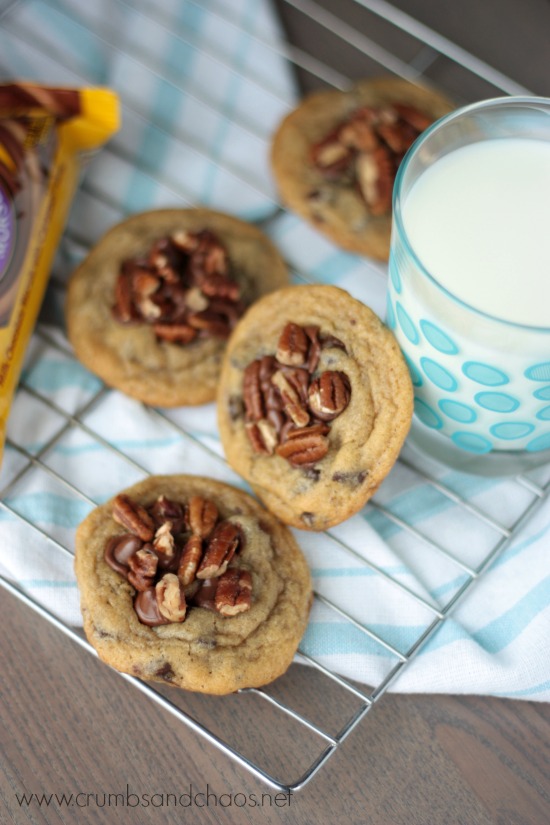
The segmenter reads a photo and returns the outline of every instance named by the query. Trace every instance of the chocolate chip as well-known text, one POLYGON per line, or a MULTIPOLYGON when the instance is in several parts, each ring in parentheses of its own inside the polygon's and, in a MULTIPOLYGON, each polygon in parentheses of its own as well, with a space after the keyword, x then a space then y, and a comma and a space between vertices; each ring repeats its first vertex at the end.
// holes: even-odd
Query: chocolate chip
POLYGON ((155 676, 157 676, 168 682, 172 681, 172 680, 175 675, 170 663, 167 662, 155 671, 155 676))
POLYGON ((303 512, 300 517, 303 522, 309 526, 313 526, 315 519, 315 514, 310 512, 303 512))
POLYGON ((244 413, 244 407, 243 400, 241 396, 230 396, 228 403, 228 410, 231 421, 235 421, 243 417, 244 413))
POLYGON ((132 534, 128 533, 110 539, 105 548, 104 557, 106 562, 113 570, 127 578, 129 570, 128 563, 130 558, 142 547, 143 543, 140 538, 132 534))
POLYGON ((316 482, 319 480, 321 472, 320 470, 314 467, 304 467, 303 472, 304 476, 311 481, 316 482))
POLYGON ((332 475, 332 480, 336 482, 343 483, 350 486, 358 486, 363 483, 368 475, 368 471, 366 470, 355 472, 337 472, 332 475))
POLYGON ((198 638, 196 643, 202 647, 210 650, 215 649, 217 645, 215 639, 209 638, 203 638, 198 638))
POLYGON ((167 619, 162 616, 159 610, 155 590, 152 588, 144 591, 138 592, 134 601, 134 608, 140 622, 146 626, 153 627, 169 623, 167 619))

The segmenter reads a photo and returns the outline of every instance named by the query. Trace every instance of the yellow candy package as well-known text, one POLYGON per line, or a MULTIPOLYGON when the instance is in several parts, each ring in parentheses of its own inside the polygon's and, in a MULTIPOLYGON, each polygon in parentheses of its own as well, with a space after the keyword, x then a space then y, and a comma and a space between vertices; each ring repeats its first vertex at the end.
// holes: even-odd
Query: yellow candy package
POLYGON ((119 106, 116 94, 108 89, 81 89, 51 88, 28 83, 0 84, 0 458, 4 443, 6 422, 13 395, 19 376, 26 347, 40 308, 54 256, 61 236, 83 164, 119 127, 119 106))

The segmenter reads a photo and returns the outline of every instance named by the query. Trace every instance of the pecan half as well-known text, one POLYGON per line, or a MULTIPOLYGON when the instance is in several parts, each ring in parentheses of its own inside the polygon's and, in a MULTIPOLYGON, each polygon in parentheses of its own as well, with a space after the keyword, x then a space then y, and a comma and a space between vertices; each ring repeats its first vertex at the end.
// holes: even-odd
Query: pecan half
POLYGON ((187 521, 192 534, 204 538, 208 538, 214 529, 218 518, 218 510, 216 506, 212 501, 205 499, 200 496, 193 496, 189 499, 187 514, 187 521))
POLYGON ((203 541, 199 535, 192 535, 188 540, 183 550, 178 570, 178 577, 184 586, 191 584, 195 578, 203 553, 203 541))
POLYGON ((250 571, 232 568, 222 575, 218 581, 215 596, 215 608, 222 616, 233 616, 246 611, 251 608, 252 581, 250 571))
POLYGON ((141 539, 146 542, 152 540, 154 533, 154 523, 152 518, 146 510, 127 496, 123 494, 119 494, 114 501, 112 514, 115 521, 125 527, 132 533, 141 539))
POLYGON ((159 613, 170 622, 183 622, 186 614, 186 605, 185 594, 178 578, 174 573, 166 573, 155 586, 155 591, 159 613))
POLYGON ((129 569, 128 578, 129 583, 138 591, 143 591, 152 587, 157 570, 158 563, 158 559, 155 553, 147 547, 143 547, 130 557, 128 564, 129 569))
POLYGON ((216 528, 208 543, 204 556, 196 575, 198 579, 205 579, 222 575, 226 570, 229 563, 233 557, 239 543, 241 532, 239 527, 235 524, 231 522, 221 522, 216 528))
POLYGON ((344 373, 337 371, 325 371, 309 385, 309 408, 316 418, 326 421, 331 421, 342 413, 349 404, 351 393, 349 380, 344 373))
POLYGON ((314 463, 321 460, 328 452, 329 442, 326 436, 329 428, 324 425, 320 424, 291 431, 287 435, 287 440, 276 448, 276 453, 287 460, 294 466, 300 466, 314 463))
POLYGON ((294 323, 288 322, 284 328, 279 339, 276 355, 276 358, 279 363, 291 366, 302 366, 306 363, 309 345, 308 337, 304 328, 294 323))

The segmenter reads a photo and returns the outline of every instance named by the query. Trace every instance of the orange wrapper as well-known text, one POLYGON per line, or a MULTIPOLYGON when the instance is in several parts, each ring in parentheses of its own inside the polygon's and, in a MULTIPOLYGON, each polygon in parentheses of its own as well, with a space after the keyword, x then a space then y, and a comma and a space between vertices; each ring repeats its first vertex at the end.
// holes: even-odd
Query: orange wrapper
POLYGON ((56 89, 25 83, 0 84, 0 456, 4 444, 6 423, 13 395, 20 373, 25 351, 41 305, 52 263, 84 162, 119 128, 119 105, 115 93, 107 89, 56 89))

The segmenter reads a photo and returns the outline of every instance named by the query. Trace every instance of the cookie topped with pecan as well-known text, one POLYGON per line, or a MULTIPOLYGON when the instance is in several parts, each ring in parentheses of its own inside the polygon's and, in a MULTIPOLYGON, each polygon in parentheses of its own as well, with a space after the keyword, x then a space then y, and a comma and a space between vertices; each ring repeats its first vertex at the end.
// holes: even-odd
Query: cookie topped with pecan
POLYGON ((412 416, 413 393, 409 373, 394 336, 369 308, 335 286, 292 286, 265 297, 252 308, 238 324, 228 343, 218 394, 218 419, 221 437, 228 461, 250 484, 267 507, 285 523, 304 529, 319 530, 338 524, 363 507, 393 466, 409 429, 412 416))
POLYGON ((174 406, 200 404, 214 399, 221 361, 226 340, 244 310, 260 296, 287 283, 288 277, 285 265, 272 243, 255 227, 230 216, 204 209, 174 210, 153 211, 136 215, 113 228, 100 241, 72 276, 69 285, 66 314, 69 337, 80 360, 107 383, 140 400, 159 406, 174 406))
POLYGON ((281 124, 274 138, 272 150, 272 166, 281 197, 284 203, 345 249, 381 259, 388 258, 391 224, 391 199, 396 172, 404 154, 419 134, 433 122, 454 108, 452 103, 436 92, 396 78, 387 77, 358 82, 348 91, 321 91, 308 96, 281 124))
POLYGON ((290 321, 284 327, 278 342, 275 356, 266 355, 251 362, 244 371, 243 388, 247 435, 255 453, 282 455, 292 466, 310 466, 321 460, 328 452, 330 423, 348 407, 351 395, 350 383, 346 373, 336 370, 324 370, 316 375, 323 346, 345 348, 344 344, 333 336, 325 336, 316 325, 304 327, 290 321))
POLYGON ((264 685, 285 671, 292 660, 308 619, 312 587, 306 563, 291 534, 247 494, 212 480, 188 476, 162 476, 150 478, 125 491, 91 513, 77 531, 75 564, 86 635, 102 659, 118 669, 145 679, 160 680, 192 690, 211 693, 228 693, 240 688, 264 685))

